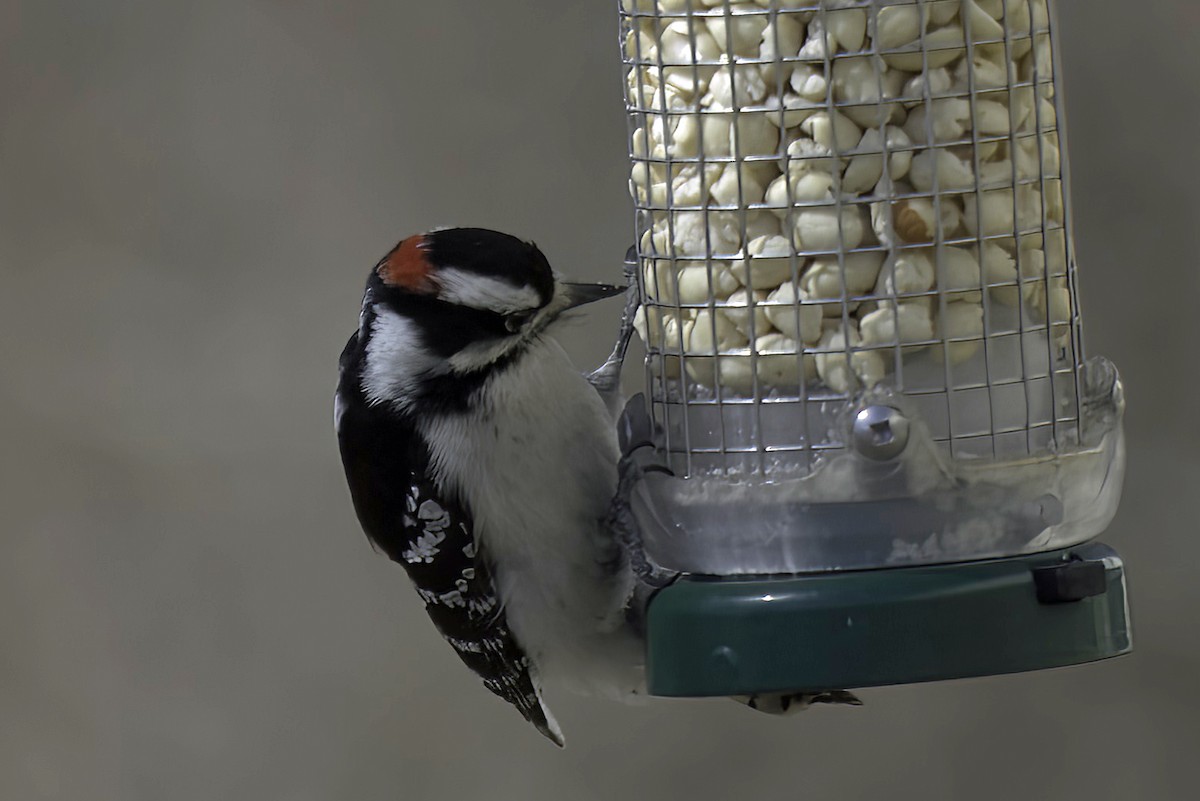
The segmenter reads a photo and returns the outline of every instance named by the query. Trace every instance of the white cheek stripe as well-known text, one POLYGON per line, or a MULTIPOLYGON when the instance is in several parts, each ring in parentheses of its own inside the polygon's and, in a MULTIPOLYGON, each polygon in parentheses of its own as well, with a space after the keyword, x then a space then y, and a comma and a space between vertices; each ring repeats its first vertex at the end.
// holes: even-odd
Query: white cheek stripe
POLYGON ((505 314, 535 309, 542 299, 532 287, 517 287, 505 281, 487 276, 465 272, 452 266, 438 268, 434 277, 440 287, 439 297, 445 301, 459 305, 505 314))
POLYGON ((445 369, 445 363, 424 346, 419 327, 409 319, 393 312, 382 305, 376 305, 371 337, 367 345, 365 363, 362 373, 362 387, 369 403, 394 402, 405 406, 409 402, 421 378, 437 371, 445 369))

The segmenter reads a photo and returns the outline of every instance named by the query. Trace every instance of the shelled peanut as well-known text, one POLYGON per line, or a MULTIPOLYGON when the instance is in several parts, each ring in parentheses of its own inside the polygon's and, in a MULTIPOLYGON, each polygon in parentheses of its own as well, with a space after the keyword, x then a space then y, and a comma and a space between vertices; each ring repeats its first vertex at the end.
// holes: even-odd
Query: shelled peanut
POLYGON ((754 0, 623 0, 627 16, 628 103, 637 125, 632 138, 631 191, 646 222, 641 244, 643 289, 652 312, 639 316, 638 328, 650 347, 683 363, 694 382, 739 390, 797 387, 802 376, 842 393, 880 382, 893 367, 897 346, 905 358, 922 350, 956 364, 973 356, 983 340, 986 302, 1020 307, 1032 326, 1040 324, 1061 340, 1071 317, 1061 167, 1046 0, 754 0))

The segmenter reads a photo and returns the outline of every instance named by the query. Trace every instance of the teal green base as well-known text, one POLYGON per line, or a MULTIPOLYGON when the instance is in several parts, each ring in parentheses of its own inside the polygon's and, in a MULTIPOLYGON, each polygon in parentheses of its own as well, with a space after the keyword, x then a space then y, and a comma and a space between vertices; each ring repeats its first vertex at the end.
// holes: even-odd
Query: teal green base
POLYGON ((983 562, 772 578, 720 578, 686 577, 658 592, 650 601, 646 615, 648 688, 651 695, 678 697, 719 696, 761 692, 846 689, 1011 673, 1085 663, 1128 653, 1132 647, 1123 566, 1119 556, 1105 545, 1089 544, 1065 551, 983 562), (1068 558, 1093 563, 1092 596, 1065 602, 1040 602, 1032 570, 1062 564, 1068 558))

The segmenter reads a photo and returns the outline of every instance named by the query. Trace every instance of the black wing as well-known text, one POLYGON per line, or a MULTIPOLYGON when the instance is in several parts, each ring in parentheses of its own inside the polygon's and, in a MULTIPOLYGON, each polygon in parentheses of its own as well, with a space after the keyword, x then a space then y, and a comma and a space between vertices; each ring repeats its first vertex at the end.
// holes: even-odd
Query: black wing
POLYGON ((407 570, 435 625, 466 665, 479 675, 488 689, 510 703, 543 734, 560 746, 564 743, 560 730, 541 702, 533 681, 529 659, 510 631, 496 589, 488 559, 474 541, 472 520, 463 504, 439 491, 430 474, 428 449, 409 419, 391 408, 367 405, 359 383, 357 334, 343 351, 336 412, 337 432, 343 464, 358 519, 372 543, 407 570))

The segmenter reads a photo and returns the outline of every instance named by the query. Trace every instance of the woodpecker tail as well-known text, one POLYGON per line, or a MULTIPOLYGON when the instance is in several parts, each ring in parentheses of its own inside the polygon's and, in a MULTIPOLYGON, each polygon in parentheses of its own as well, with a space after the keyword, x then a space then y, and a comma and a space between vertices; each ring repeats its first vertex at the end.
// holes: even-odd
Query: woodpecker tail
POLYGON ((540 691, 538 697, 539 704, 537 710, 530 710, 527 720, 534 725, 537 730, 560 748, 565 747, 565 739, 562 731, 558 723, 540 696, 540 691))
POLYGON ((778 693, 763 693, 730 697, 734 700, 752 709, 768 714, 778 715, 793 714, 808 708, 814 704, 832 704, 862 706, 862 701, 851 692, 843 690, 834 691, 778 693))

